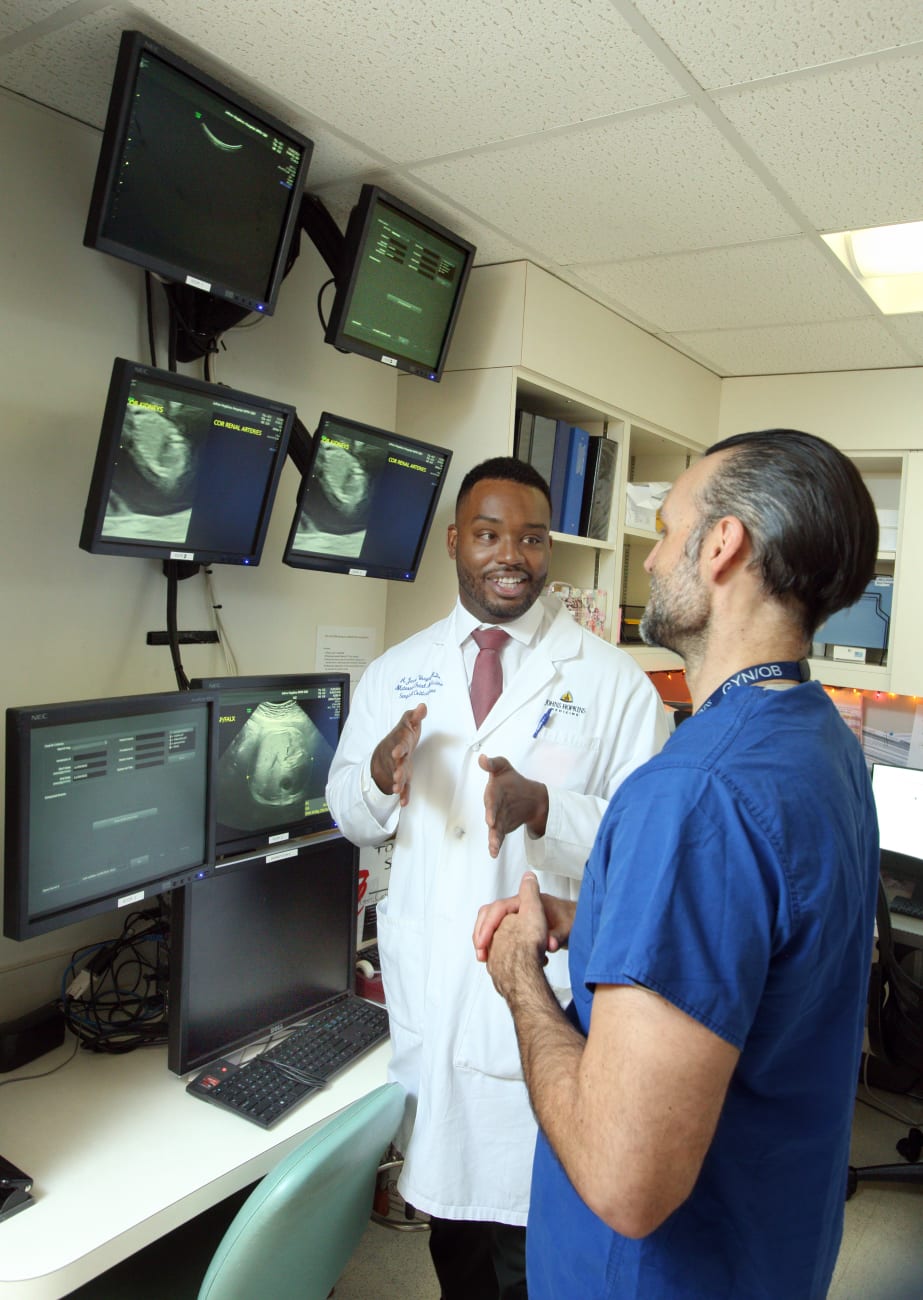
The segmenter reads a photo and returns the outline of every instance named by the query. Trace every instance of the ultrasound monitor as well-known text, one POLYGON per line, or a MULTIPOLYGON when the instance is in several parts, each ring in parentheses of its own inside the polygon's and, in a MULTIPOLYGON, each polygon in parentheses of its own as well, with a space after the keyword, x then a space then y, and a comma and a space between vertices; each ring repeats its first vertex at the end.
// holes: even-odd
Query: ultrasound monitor
POLYGON ((414 581, 453 454, 446 449, 324 412, 314 436, 282 562, 292 567, 405 581, 414 581))
POLYGON ((287 404, 116 357, 113 367, 79 544, 90 553, 204 563, 259 564, 296 409, 287 404))
POLYGON ((348 712, 349 676, 344 674, 329 673, 200 679, 192 684, 217 695, 219 710, 215 795, 215 849, 217 857, 272 850, 296 837, 330 829, 335 825, 324 796, 329 770, 348 712))
POLYGON ((353 989, 357 906, 357 850, 336 833, 324 842, 306 845, 279 860, 268 859, 232 864, 211 878, 188 885, 172 895, 168 1065, 177 1075, 193 1071, 311 1013, 331 998, 353 989))
POLYGON ((923 770, 880 764, 872 764, 872 785, 878 819, 882 869, 894 876, 914 880, 923 886, 923 770))
POLYGON ((84 238, 88 246, 136 264, 172 282, 191 286, 251 312, 273 312, 300 210, 301 197, 314 144, 303 135, 142 33, 128 30, 122 35, 84 238))
POLYGON ((211 782, 218 698, 210 693, 189 691, 10 708, 6 714, 6 796, 4 886, 4 935, 20 941, 108 910, 142 905, 148 898, 210 874, 213 868, 211 782))
POLYGON ((363 185, 347 226, 343 257, 325 340, 344 351, 366 356, 399 369, 438 382, 442 376, 452 336, 476 251, 468 241, 393 195, 369 184, 363 185))

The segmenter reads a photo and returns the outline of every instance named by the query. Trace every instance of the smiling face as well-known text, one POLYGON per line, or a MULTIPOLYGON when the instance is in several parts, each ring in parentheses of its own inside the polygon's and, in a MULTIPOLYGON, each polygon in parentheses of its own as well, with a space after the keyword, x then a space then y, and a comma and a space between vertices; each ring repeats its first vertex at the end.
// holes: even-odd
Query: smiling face
POLYGON ((527 611, 539 596, 546 581, 551 548, 549 505, 543 494, 536 488, 501 479, 485 479, 476 483, 458 507, 455 523, 449 526, 447 538, 448 553, 456 563, 460 599, 463 606, 481 622, 500 623, 514 619, 527 611))

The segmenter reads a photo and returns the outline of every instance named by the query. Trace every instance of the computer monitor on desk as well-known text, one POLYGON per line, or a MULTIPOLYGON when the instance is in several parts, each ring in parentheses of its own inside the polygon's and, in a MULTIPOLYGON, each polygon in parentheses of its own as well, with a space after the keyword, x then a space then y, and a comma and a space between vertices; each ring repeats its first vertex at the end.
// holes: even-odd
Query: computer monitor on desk
POLYGON ((881 854, 881 870, 892 907, 896 898, 910 899, 915 903, 923 903, 923 770, 882 764, 872 764, 872 784, 879 826, 881 854))

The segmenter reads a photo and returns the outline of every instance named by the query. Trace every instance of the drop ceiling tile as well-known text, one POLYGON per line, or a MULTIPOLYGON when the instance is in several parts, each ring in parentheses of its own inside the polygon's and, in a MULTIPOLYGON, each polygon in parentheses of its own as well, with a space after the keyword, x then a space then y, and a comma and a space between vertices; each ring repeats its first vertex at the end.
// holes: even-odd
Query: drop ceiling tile
POLYGON ((72 0, 0 0, 0 39, 9 37, 70 7, 72 0))
POLYGON ((125 13, 110 7, 81 17, 80 21, 49 31, 36 40, 16 44, 0 57, 0 85, 26 96, 84 122, 101 128, 105 118, 121 32, 127 23, 125 13))
POLYGON ((917 365, 923 365, 923 314, 893 316, 888 318, 888 324, 893 332, 899 339, 915 356, 917 365))
POLYGON ((716 98, 720 109, 812 222, 823 231, 899 222, 923 218, 923 54, 886 60, 877 60, 746 90, 723 92, 716 98))
POLYGON ((903 367, 916 364, 912 352, 894 340, 879 320, 870 317, 863 320, 725 331, 694 331, 675 334, 675 341, 681 349, 688 347, 709 360, 716 372, 723 376, 737 376, 903 367))
POLYGON ((804 237, 764 243, 571 268, 589 285, 593 284, 640 317, 668 332, 713 329, 745 328, 749 326, 831 320, 869 315, 869 304, 829 256, 804 237))
POLYGON ((291 99, 309 101, 312 111, 358 141, 398 162, 427 158, 676 98, 681 92, 673 77, 607 0, 533 0, 521 5, 498 4, 495 0, 432 0, 424 6, 415 0, 353 0, 285 8, 284 16, 242 0, 224 0, 219 24, 210 0, 191 0, 181 8, 177 28, 234 66, 247 67, 258 56, 260 72, 272 75, 275 90, 291 99))
POLYGON ((833 4, 807 4, 802 0, 775 0, 771 5, 755 0, 634 0, 634 6, 705 88, 733 85, 893 48, 923 40, 923 5, 917 0, 838 0, 833 4))
POLYGON ((409 170, 448 197, 472 210, 513 239, 526 241, 553 263, 592 262, 757 240, 795 233, 794 222, 699 109, 687 104, 658 111, 409 170))

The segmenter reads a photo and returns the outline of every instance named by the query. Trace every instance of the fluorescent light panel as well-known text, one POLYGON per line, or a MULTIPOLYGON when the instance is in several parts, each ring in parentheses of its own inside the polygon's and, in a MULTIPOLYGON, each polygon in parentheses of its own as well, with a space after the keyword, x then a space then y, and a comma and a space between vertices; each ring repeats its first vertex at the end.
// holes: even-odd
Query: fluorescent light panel
POLYGON ((923 311, 923 221, 918 221, 856 231, 845 231, 824 235, 823 239, 884 314, 903 314, 923 311))

